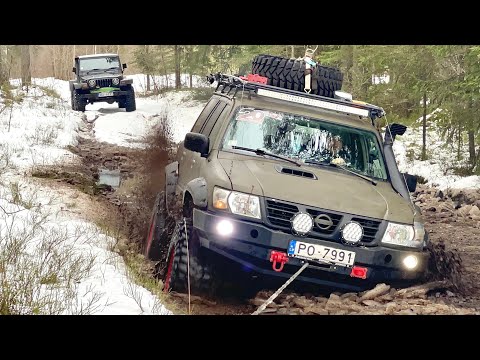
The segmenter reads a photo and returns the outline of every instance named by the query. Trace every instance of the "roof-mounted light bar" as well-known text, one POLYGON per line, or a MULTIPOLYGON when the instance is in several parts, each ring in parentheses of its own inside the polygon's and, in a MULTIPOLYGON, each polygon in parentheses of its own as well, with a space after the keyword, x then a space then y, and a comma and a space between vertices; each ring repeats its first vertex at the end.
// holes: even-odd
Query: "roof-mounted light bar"
POLYGON ((258 95, 265 96, 277 99, 303 104, 326 109, 340 112, 362 116, 369 117, 369 110, 348 106, 340 104, 332 103, 320 100, 299 96, 258 88, 257 93, 258 95))

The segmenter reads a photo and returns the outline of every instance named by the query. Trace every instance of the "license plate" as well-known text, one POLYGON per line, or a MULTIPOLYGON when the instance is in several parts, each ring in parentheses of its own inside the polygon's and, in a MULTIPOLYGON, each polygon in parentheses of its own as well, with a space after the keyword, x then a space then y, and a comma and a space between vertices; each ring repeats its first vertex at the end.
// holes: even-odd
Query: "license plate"
POLYGON ((288 255, 292 257, 296 257, 315 260, 320 262, 331 263, 336 265, 349 266, 353 266, 355 257, 355 252, 343 250, 331 247, 303 242, 295 240, 291 240, 288 249, 288 255))
POLYGON ((104 93, 99 93, 98 97, 104 97, 113 96, 113 92, 102 92, 104 93))

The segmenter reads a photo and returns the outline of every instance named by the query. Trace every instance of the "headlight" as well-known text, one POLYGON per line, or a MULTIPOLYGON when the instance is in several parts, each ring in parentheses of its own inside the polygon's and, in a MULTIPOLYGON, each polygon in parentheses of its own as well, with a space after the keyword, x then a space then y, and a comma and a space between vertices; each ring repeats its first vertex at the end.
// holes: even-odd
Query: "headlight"
POLYGON ((120 79, 118 78, 113 78, 112 80, 112 84, 114 85, 118 85, 120 83, 120 79))
POLYGON ((384 235, 382 239, 382 243, 384 243, 408 247, 419 248, 423 246, 424 237, 425 231, 422 223, 415 222, 413 226, 409 225, 405 225, 393 223, 389 223, 387 227, 384 235))
POLYGON ((88 85, 93 88, 94 87, 96 86, 96 81, 94 79, 90 79, 89 81, 88 79, 88 85))
POLYGON ((213 193, 213 207, 217 209, 225 210, 229 209, 232 213, 240 215, 259 219, 261 218, 260 207, 260 201, 258 196, 227 190, 221 188, 215 187, 213 193))

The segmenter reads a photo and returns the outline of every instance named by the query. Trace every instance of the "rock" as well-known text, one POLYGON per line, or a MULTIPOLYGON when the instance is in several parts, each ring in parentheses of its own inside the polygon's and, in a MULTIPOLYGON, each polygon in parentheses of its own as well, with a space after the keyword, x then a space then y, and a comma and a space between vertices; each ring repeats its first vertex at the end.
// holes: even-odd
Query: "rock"
POLYGON ((448 297, 455 297, 455 294, 452 292, 448 290, 447 289, 446 293, 448 297))
POLYGON ((479 217, 480 215, 480 211, 479 207, 478 207, 475 205, 473 205, 468 213, 469 215, 473 217, 474 216, 479 217))
POLYGON ((349 292, 351 293, 346 293, 341 295, 340 298, 341 299, 343 300, 348 299, 356 300, 358 297, 357 293, 349 292))
POLYGON ((442 190, 437 190, 435 194, 435 197, 442 199, 444 199, 445 194, 444 193, 442 190))
POLYGON ((466 215, 467 217, 470 213, 471 208, 472 210, 472 206, 470 205, 464 205, 466 206, 462 206, 459 210, 458 208, 457 213, 458 214, 465 217, 466 215))
POLYGON ((263 305, 263 304, 265 301, 265 299, 257 298, 253 299, 250 299, 248 302, 253 305, 258 307, 259 306, 263 305))
POLYGON ((311 306, 304 309, 304 312, 307 314, 312 313, 310 314, 321 315, 328 315, 329 313, 328 311, 321 306, 315 305, 316 306, 311 306))
POLYGON ((433 212, 437 212, 437 208, 435 206, 431 206, 427 208, 427 211, 433 212))
POLYGON ((277 314, 284 315, 288 314, 289 313, 289 309, 285 308, 280 308, 279 310, 278 308, 277 314))
POLYGON ((434 305, 429 305, 424 307, 420 310, 420 314, 427 315, 429 315, 437 313, 439 309, 434 305))
POLYGON ((325 306, 326 311, 327 310, 331 310, 338 309, 342 304, 341 300, 333 299, 330 298, 327 302, 325 306))
POLYGON ((319 304, 326 304, 328 300, 327 298, 323 297, 315 297, 315 301, 319 304))
POLYGON ((396 313, 396 314, 401 315, 417 315, 416 312, 411 309, 406 309, 402 310, 396 313))
POLYGON ((275 309, 269 308, 267 306, 267 308, 263 310, 260 314, 270 314, 277 313, 279 309, 275 309))
POLYGON ((382 301, 389 302, 393 300, 394 298, 395 297, 390 294, 386 294, 376 298, 377 301, 382 301))
POLYGON ((383 283, 375 285, 375 288, 365 292, 360 298, 359 301, 364 302, 362 301, 369 300, 370 300, 385 294, 389 292, 390 288, 390 286, 383 283))
POLYGON ((255 298, 267 300, 273 293, 274 292, 270 291, 262 290, 263 291, 259 291, 256 295, 255 298))
POLYGON ((311 300, 309 300, 302 296, 303 297, 298 297, 293 299, 293 303, 297 306, 301 308, 304 308, 315 305, 313 304, 315 303, 311 300))
POLYGON ((339 300, 341 299, 339 295, 333 293, 331 294, 330 295, 329 300, 339 300))
POLYGON ((397 308, 397 304, 393 302, 390 302, 386 304, 386 306, 385 313, 391 315, 389 314, 393 314, 396 310, 397 308))
POLYGON ((382 304, 376 301, 372 300, 364 300, 361 302, 365 305, 370 307, 371 306, 382 306, 382 304))

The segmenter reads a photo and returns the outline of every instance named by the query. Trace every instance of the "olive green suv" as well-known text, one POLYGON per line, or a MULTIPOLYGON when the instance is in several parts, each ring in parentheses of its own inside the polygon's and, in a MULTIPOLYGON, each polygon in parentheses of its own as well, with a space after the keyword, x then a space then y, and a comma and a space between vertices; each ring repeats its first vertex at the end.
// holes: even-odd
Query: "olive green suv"
POLYGON ((218 81, 218 87, 178 149, 176 161, 166 167, 165 190, 157 198, 144 251, 150 259, 159 260, 166 290, 185 291, 189 280, 192 291, 208 291, 216 286, 216 280, 227 274, 239 274, 254 278, 278 277, 288 279, 307 261, 311 265, 297 277, 299 281, 346 289, 359 290, 378 282, 390 282, 418 279, 426 272, 428 257, 426 246, 428 241, 419 208, 412 203, 409 193, 415 191, 416 177, 399 172, 392 149, 395 136, 405 132, 406 127, 398 124, 387 126, 383 135, 378 131, 377 120, 385 114, 380 107, 352 100, 350 95, 336 90, 334 97, 321 96, 270 85, 259 75, 240 78, 218 74, 211 79, 218 81), (184 211, 171 237, 166 230, 166 218, 176 199, 180 199, 184 211))

